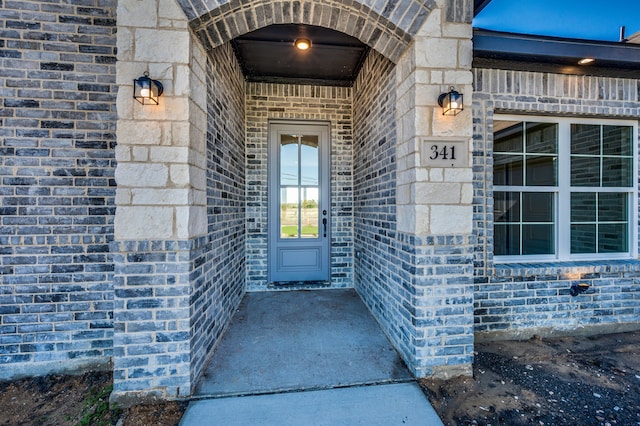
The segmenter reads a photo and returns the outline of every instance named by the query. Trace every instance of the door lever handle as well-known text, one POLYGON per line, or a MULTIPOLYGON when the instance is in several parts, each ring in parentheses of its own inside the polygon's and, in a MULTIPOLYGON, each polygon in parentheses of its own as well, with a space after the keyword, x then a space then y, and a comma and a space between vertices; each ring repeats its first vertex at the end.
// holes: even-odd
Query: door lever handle
POLYGON ((327 220, 328 219, 324 218, 322 220, 324 232, 324 236, 326 239, 327 235, 327 220))

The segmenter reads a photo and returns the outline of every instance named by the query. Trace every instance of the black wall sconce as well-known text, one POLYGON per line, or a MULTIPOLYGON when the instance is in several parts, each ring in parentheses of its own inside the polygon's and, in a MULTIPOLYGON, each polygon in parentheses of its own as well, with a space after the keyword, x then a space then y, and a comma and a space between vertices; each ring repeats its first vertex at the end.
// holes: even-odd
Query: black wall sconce
POLYGON ((134 79, 134 83, 133 90, 134 90, 133 97, 143 105, 153 104, 158 106, 159 102, 158 99, 163 93, 163 86, 159 81, 149 78, 149 74, 146 70, 143 75, 137 79, 134 79))
POLYGON ((443 111, 443 115, 456 115, 463 111, 464 107, 463 100, 463 95, 456 91, 453 86, 450 85, 449 92, 441 94, 438 98, 438 103, 443 111))
POLYGON ((588 283, 573 283, 570 288, 570 295, 574 297, 588 290, 590 286, 589 285, 588 283))

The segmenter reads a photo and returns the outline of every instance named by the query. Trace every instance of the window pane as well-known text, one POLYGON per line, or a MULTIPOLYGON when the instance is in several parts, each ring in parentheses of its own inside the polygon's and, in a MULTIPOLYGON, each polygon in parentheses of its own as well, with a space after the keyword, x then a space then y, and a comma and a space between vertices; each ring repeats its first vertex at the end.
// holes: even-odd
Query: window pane
POLYGON ((624 252, 628 251, 627 236, 627 224, 600 224, 598 230, 598 253, 624 252))
POLYGON ((522 255, 547 254, 553 254, 555 250, 554 251, 553 224, 545 225, 530 225, 524 224, 522 227, 522 246, 522 255))
POLYGON ((494 255, 498 256, 507 255, 520 255, 520 233, 518 225, 512 225, 496 224, 494 227, 494 255))
POLYGON ((596 193, 571 193, 571 223, 580 222, 596 222, 596 193))
POLYGON ((494 185, 498 185, 519 186, 523 185, 523 156, 519 155, 508 155, 494 154, 494 185))
POLYGON ((571 227, 571 253, 578 254, 591 253, 595 253, 596 245, 596 224, 587 224, 583 225, 573 224, 571 227))
POLYGON ((523 203, 522 222, 553 222, 554 203, 553 198, 553 193, 523 193, 523 203))
POLYGON ((600 133, 601 125, 596 125, 572 124, 571 127, 571 154, 577 154, 600 155, 600 133))
POLYGON ((299 196, 297 187, 293 188, 289 187, 290 188, 281 188, 281 219, 280 223, 281 227, 281 238, 298 238, 298 210, 299 196))
POLYGON ((543 156, 539 157, 527 155, 526 172, 526 185, 531 186, 556 186, 556 156, 543 156))
POLYGON ((600 157, 578 157, 572 156, 571 161, 571 186, 600 186, 600 157))
POLYGON ((603 160, 603 166, 602 187, 630 187, 632 184, 632 158, 627 158, 605 157, 603 160))
POLYGON ((632 146, 632 140, 633 128, 629 126, 603 126, 603 155, 612 155, 629 156, 633 155, 632 146))
POLYGON ((599 199, 598 206, 598 218, 599 222, 627 222, 628 211, 627 204, 627 194, 623 193, 599 193, 598 198, 599 199))
POLYGON ((557 129, 558 125, 554 123, 526 123, 527 130, 526 139, 526 153, 546 153, 553 154, 557 153, 557 129))
POLYGON ((519 199, 520 194, 516 192, 494 192, 494 222, 520 222, 520 204, 519 199))
POLYGON ((523 152, 523 125, 521 122, 505 121, 496 121, 494 124, 494 152, 523 152))

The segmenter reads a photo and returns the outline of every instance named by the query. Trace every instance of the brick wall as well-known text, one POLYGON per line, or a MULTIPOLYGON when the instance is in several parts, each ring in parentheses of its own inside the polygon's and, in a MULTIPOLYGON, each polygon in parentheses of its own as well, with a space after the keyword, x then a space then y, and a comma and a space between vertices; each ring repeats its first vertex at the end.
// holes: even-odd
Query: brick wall
POLYGON ((113 267, 107 244, 113 239, 115 114, 115 0, 70 0, 63 3, 33 0, 4 2, 0 16, 0 160, 0 378, 29 374, 43 374, 49 371, 107 362, 112 353, 113 267))
POLYGON ((247 166, 246 170, 247 190, 247 246, 246 250, 247 276, 247 291, 267 290, 268 202, 267 169, 268 119, 318 120, 330 122, 331 140, 331 194, 332 198, 331 261, 331 287, 352 287, 353 252, 352 133, 351 88, 316 86, 271 84, 263 83, 248 83, 246 91, 246 138, 247 166))
POLYGON ((206 65, 207 93, 207 210, 208 232, 206 239, 206 247, 195 260, 196 269, 192 277, 193 282, 191 331, 192 373, 195 380, 204 367, 213 348, 233 315, 244 293, 246 273, 245 267, 245 156, 244 101, 244 80, 231 46, 229 43, 210 51, 206 65))
MULTIPOLYGON (((437 7, 436 2, 417 0, 384 0, 374 1, 331 0, 317 1, 281 0, 276 2, 268 0, 256 0, 249 2, 242 2, 227 0, 206 1, 202 0, 178 0, 185 14, 189 18, 192 31, 199 36, 204 46, 209 49, 223 44, 234 38, 268 25, 279 24, 300 23, 331 28, 358 38, 375 50, 395 61, 400 57, 432 11, 437 7)), ((452 20, 471 16, 468 12, 472 6, 471 0, 448 0, 452 5, 452 20)))
POLYGON ((634 327, 640 313, 640 264, 636 261, 495 264, 493 260, 493 183, 492 174, 493 124, 494 114, 500 112, 589 117, 626 118, 637 120, 640 115, 639 81, 630 79, 552 74, 532 72, 485 69, 474 69, 474 121, 474 232, 476 236, 475 259, 475 334, 481 338, 512 337, 527 337, 535 333, 545 334, 571 331, 585 327, 595 330, 612 330, 634 327), (584 281, 591 285, 587 293, 574 297, 569 296, 570 284, 584 281))
POLYGON ((395 73, 393 64, 377 53, 372 51, 365 62, 354 86, 354 223, 355 245, 355 287, 386 333, 391 336, 397 347, 402 347, 406 357, 410 351, 404 341, 403 331, 409 318, 407 310, 402 303, 402 279, 399 275, 400 260, 398 251, 396 223, 396 133, 395 108, 395 73))
POLYGON ((394 65, 375 53, 366 61, 354 87, 354 166, 355 285, 365 302, 412 370, 419 377, 435 374, 440 365, 450 369, 444 375, 462 371, 472 362, 473 352, 472 313, 473 290, 471 277, 473 244, 463 236, 434 236, 420 237, 398 231, 396 224, 396 95, 396 74, 394 65))

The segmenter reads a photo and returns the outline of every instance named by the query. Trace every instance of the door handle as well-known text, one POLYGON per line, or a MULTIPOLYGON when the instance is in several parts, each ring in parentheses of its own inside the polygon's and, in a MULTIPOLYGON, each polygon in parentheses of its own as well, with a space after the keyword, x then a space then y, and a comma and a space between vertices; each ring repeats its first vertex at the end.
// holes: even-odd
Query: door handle
POLYGON ((324 236, 326 239, 327 235, 327 219, 325 218, 323 218, 322 221, 324 232, 324 236))

